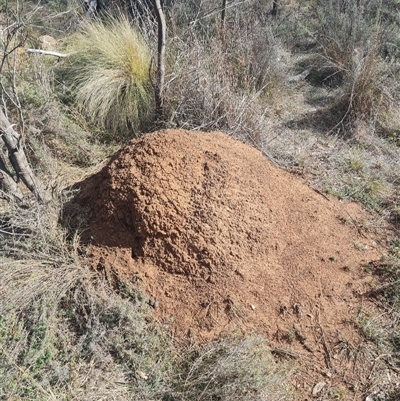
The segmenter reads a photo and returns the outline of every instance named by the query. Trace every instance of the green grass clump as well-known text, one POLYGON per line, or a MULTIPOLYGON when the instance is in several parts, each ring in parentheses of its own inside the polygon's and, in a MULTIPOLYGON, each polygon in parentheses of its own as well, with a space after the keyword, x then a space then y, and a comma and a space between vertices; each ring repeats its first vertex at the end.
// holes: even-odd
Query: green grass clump
POLYGON ((150 52, 143 38, 130 24, 126 16, 119 19, 112 19, 107 23, 95 21, 87 24, 82 32, 73 38, 73 49, 77 52, 71 65, 70 75, 74 83, 75 89, 75 99, 80 109, 94 122, 100 126, 115 132, 119 131, 123 133, 130 129, 140 129, 150 116, 152 105, 152 89, 149 75, 151 58, 150 52))

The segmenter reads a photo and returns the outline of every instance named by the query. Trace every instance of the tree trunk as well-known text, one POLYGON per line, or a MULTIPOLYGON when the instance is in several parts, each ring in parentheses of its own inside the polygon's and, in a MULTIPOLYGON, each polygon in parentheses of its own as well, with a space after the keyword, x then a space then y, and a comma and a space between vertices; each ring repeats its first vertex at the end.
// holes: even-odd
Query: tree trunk
POLYGON ((158 58, 157 77, 155 91, 156 115, 156 119, 161 120, 163 116, 163 95, 165 76, 165 51, 166 29, 166 25, 165 18, 160 1, 161 0, 154 0, 155 10, 158 26, 158 58))
POLYGON ((225 27, 226 13, 227 0, 223 0, 222 4, 221 19, 221 27, 223 31, 225 27))
POLYGON ((276 16, 278 12, 278 0, 273 0, 273 6, 271 11, 271 15, 274 16, 276 16))
MULTIPOLYGON (((36 179, 30 167, 20 143, 21 139, 19 133, 15 131, 1 108, 0 109, 0 127, 1 137, 7 149, 9 160, 17 176, 35 196, 41 203, 43 201, 36 179)), ((8 171, 5 166, 3 161, 1 161, 0 168, 3 179, 2 180, 3 185, 7 187, 7 185, 13 187, 10 179, 13 181, 8 171), (9 178, 3 178, 7 176, 9 178)))

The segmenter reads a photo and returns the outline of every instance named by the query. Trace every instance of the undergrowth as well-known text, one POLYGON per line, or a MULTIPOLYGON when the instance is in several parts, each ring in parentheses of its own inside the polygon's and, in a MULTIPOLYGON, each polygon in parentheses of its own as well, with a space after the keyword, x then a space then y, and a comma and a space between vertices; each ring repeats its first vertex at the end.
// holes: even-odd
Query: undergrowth
POLYGON ((55 199, 46 205, 38 205, 21 210, 16 204, 1 214, 0 238, 2 245, 0 253, 0 295, 0 397, 7 399, 41 399, 96 400, 113 395, 114 399, 148 399, 164 391, 166 379, 174 364, 174 355, 170 341, 156 324, 146 320, 148 316, 148 307, 138 289, 125 286, 118 294, 106 280, 89 269, 82 256, 77 235, 67 242, 64 231, 57 224, 61 203, 55 199), (137 372, 147 372, 148 377, 145 381, 137 372))
MULTIPOLYGON (((2 207, 0 218, 0 398, 35 400, 157 400, 179 401, 200 400, 290 400, 287 387, 292 369, 275 361, 265 341, 257 337, 222 339, 218 342, 184 350, 175 348, 165 329, 153 321, 144 296, 133 284, 125 283, 116 289, 102 276, 88 268, 84 249, 80 248, 79 235, 68 238, 57 222, 67 188, 113 154, 121 143, 154 126, 151 120, 153 107, 151 79, 155 20, 146 12, 138 14, 143 4, 137 1, 130 17, 138 31, 134 31, 127 17, 117 21, 105 15, 85 24, 79 2, 47 2, 37 10, 35 2, 26 1, 23 8, 29 17, 18 51, 2 78, 2 94, 11 94, 5 103, 23 135, 27 153, 49 196, 46 205, 9 205, 2 207), (35 46, 43 32, 58 37, 57 50, 77 53, 62 60, 26 54, 21 47, 35 46)), ((252 1, 240 2, 227 9, 225 24, 221 24, 221 10, 213 1, 191 2, 179 0, 165 2, 168 27, 164 126, 223 131, 260 149, 273 162, 305 177, 313 187, 346 200, 356 200, 378 213, 374 223, 362 228, 382 233, 391 223, 394 235, 382 260, 365 268, 377 274, 381 283, 368 294, 379 302, 381 314, 361 310, 354 325, 373 346, 376 369, 380 366, 398 369, 400 350, 398 330, 400 304, 399 199, 399 168, 400 121, 398 116, 400 37, 398 31, 398 2, 334 0, 282 1, 277 18, 271 16, 265 3, 252 1), (305 71, 304 80, 292 79, 305 71)), ((113 7, 129 10, 129 2, 117 1, 113 7)), ((387 399, 397 400, 396 388, 387 391, 387 399)))
POLYGON ((22 209, 15 205, 10 205, 2 211, 0 229, 1 248, 0 259, 0 397, 5 399, 48 400, 97 400, 111 397, 115 400, 137 400, 164 399, 182 401, 199 399, 260 400, 265 396, 272 400, 289 400, 288 379, 290 371, 275 361, 265 340, 258 338, 224 339, 206 346, 187 350, 175 348, 165 329, 152 319, 146 298, 134 284, 121 280, 117 287, 101 274, 90 269, 84 260, 84 250, 80 248, 78 235, 67 241, 65 231, 56 224, 62 202, 55 200, 45 206, 37 205, 22 209))
POLYGON ((283 52, 279 40, 275 37, 272 27, 261 18, 266 17, 261 13, 253 20, 255 3, 244 4, 233 8, 226 20, 224 26, 220 25, 209 1, 190 9, 177 0, 168 12, 174 19, 171 23, 171 38, 168 44, 168 75, 165 90, 165 123, 167 127, 181 127, 199 130, 220 130, 244 141, 260 146, 265 129, 270 125, 269 119, 273 103, 283 96, 285 89, 281 79, 285 73, 285 65, 279 61, 283 52), (189 37, 189 41, 182 39, 189 37))
POLYGON ((354 123, 359 120, 371 122, 385 134, 399 128, 399 122, 396 111, 398 103, 396 91, 398 71, 397 60, 398 54, 394 43, 398 42, 398 21, 392 16, 396 11, 396 1, 384 2, 369 0, 357 2, 346 0, 338 0, 320 1, 310 1, 310 18, 306 19, 300 17, 296 25, 300 26, 294 36, 294 43, 301 43, 307 36, 309 48, 306 52, 310 61, 310 78, 316 85, 339 88, 333 101, 329 106, 330 110, 335 116, 335 120, 330 127, 331 131, 351 132, 354 128, 354 123))
POLYGON ((265 340, 260 337, 250 337, 243 340, 228 338, 215 343, 211 343, 199 349, 187 353, 184 358, 182 366, 184 373, 175 378, 176 389, 172 400, 181 401, 198 400, 202 399, 207 400, 233 401, 238 400, 266 400, 277 401, 290 400, 292 397, 287 379, 291 369, 288 365, 276 363, 265 340))

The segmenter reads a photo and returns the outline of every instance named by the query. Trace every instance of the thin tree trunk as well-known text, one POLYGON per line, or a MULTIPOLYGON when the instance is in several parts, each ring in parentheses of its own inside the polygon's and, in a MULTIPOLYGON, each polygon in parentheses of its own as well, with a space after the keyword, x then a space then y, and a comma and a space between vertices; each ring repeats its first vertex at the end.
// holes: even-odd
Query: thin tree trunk
POLYGON ((155 10, 157 20, 158 24, 158 59, 157 76, 157 80, 155 90, 156 115, 156 119, 161 120, 163 116, 163 94, 165 78, 165 52, 166 30, 166 25, 165 18, 160 1, 161 0, 154 0, 155 10))
POLYGON ((225 27, 226 13, 227 0, 223 0, 222 4, 221 19, 221 27, 223 31, 225 27))
POLYGON ((278 12, 278 0, 273 0, 273 6, 271 11, 271 15, 274 16, 276 16, 278 12))
MULTIPOLYGON (((19 133, 15 131, 1 108, 0 109, 0 127, 1 137, 7 149, 10 162, 17 175, 21 180, 40 202, 43 202, 36 179, 30 167, 20 143, 20 137, 19 133)), ((3 173, 7 173, 6 169, 1 169, 3 173)), ((10 184, 9 180, 7 184, 10 184)))

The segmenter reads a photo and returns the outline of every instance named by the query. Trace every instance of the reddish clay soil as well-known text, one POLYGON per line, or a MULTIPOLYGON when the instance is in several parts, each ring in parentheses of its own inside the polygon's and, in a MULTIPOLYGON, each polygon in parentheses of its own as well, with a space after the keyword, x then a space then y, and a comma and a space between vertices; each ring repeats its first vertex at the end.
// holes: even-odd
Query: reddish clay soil
POLYGON ((94 267, 99 270, 117 271, 120 276, 140 282, 152 305, 156 319, 169 323, 174 338, 202 342, 217 338, 222 333, 259 333, 266 337, 277 354, 295 357, 303 372, 298 384, 307 391, 318 381, 325 381, 328 387, 339 386, 357 399, 361 398, 362 387, 370 371, 370 365, 355 351, 362 346, 364 340, 359 334, 356 323, 360 308, 367 310, 372 306, 365 295, 370 290, 374 279, 362 271, 362 266, 380 258, 381 250, 372 234, 366 229, 370 217, 359 205, 330 198, 307 186, 304 180, 275 167, 258 151, 221 133, 202 133, 179 130, 164 130, 132 141, 123 149, 97 174, 81 184, 82 192, 74 201, 91 209, 91 217, 87 237, 92 243, 90 255, 94 267))

